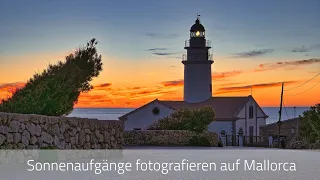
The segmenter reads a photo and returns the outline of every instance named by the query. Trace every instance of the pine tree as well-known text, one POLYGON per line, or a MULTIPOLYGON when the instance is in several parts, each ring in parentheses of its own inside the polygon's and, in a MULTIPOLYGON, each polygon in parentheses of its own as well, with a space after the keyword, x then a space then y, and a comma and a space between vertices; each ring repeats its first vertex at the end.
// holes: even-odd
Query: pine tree
POLYGON ((98 54, 96 49, 97 41, 94 38, 87 43, 85 47, 80 48, 73 53, 67 56, 64 62, 60 61, 54 65, 50 64, 42 73, 36 73, 27 83, 24 88, 18 89, 11 98, 2 101, 0 105, 0 112, 5 112, 29 114, 38 114, 54 116, 59 116, 69 114, 73 109, 74 104, 76 103, 81 92, 87 92, 93 88, 90 82, 94 77, 97 77, 102 69, 101 55, 98 54))

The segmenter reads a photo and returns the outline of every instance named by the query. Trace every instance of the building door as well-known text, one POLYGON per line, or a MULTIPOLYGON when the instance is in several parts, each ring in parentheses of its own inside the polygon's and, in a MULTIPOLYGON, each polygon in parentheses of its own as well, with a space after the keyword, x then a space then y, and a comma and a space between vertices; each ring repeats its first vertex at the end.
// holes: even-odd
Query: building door
POLYGON ((250 126, 249 129, 249 137, 250 141, 249 139, 250 144, 253 144, 253 133, 254 129, 253 126, 250 126))

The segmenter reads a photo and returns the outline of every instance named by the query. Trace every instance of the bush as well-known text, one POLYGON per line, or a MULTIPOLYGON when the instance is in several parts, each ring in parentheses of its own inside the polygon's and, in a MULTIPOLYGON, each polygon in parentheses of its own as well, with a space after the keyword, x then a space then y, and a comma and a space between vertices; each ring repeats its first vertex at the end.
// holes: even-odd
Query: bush
POLYGON ((191 109, 182 109, 178 110, 173 113, 168 117, 166 117, 155 122, 150 126, 147 128, 150 130, 186 130, 193 131, 198 133, 202 133, 203 131, 207 130, 208 126, 213 120, 215 116, 214 110, 210 107, 201 107, 203 108, 191 109))
POLYGON ((218 147, 223 147, 223 145, 221 141, 218 142, 218 147))
POLYGON ((96 46, 97 42, 93 39, 89 42, 88 42, 86 47, 78 49, 74 54, 67 55, 65 62, 60 61, 55 65, 51 65, 41 73, 37 73, 26 83, 25 87, 16 91, 11 98, 4 100, 0 103, 0 112, 18 113, 27 114, 39 114, 53 116, 57 116, 66 115, 72 111, 75 103, 76 103, 81 92, 86 92, 92 89, 90 82, 93 77, 97 77, 102 69, 101 55, 97 54, 96 46))
POLYGON ((210 142, 207 137, 199 135, 198 136, 196 135, 192 137, 189 141, 189 145, 192 146, 208 146, 208 147, 210 146, 210 142))
POLYGON ((318 104, 316 105, 311 107, 310 110, 304 112, 302 117, 300 117, 301 123, 301 135, 303 139, 310 143, 314 143, 320 140, 320 104, 318 104))

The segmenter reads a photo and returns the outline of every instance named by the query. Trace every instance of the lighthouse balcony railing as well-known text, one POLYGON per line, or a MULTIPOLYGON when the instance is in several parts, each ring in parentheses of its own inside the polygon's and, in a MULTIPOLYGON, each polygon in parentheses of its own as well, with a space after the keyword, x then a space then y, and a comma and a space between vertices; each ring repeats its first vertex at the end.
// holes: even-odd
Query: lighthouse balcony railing
MULTIPOLYGON (((205 43, 205 47, 211 48, 212 46, 211 45, 211 41, 210 40, 206 40, 205 43)), ((186 48, 190 47, 190 40, 186 40, 185 42, 185 46, 186 48)), ((198 45, 199 47, 203 47, 203 45, 198 45)), ((193 47, 197 47, 196 43, 193 47)))
MULTIPOLYGON (((188 57, 187 54, 183 54, 182 57, 182 61, 188 61, 188 57)), ((207 60, 212 61, 213 61, 213 54, 209 53, 211 54, 208 54, 208 56, 207 60)))

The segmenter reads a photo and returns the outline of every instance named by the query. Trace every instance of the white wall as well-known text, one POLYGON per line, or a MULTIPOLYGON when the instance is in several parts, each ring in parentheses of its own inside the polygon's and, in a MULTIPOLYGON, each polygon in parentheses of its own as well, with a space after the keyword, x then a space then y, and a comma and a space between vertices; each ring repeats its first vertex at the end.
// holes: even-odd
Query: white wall
POLYGON ((223 129, 226 133, 227 134, 232 134, 232 121, 215 121, 210 124, 209 123, 208 130, 210 132, 217 132, 215 133, 220 134, 223 129))
POLYGON ((260 135, 260 127, 266 125, 266 118, 258 118, 258 135, 260 135))
POLYGON ((249 130, 250 126, 253 126, 253 136, 259 136, 260 134, 260 126, 265 125, 266 123, 266 118, 262 118, 264 115, 256 102, 251 98, 249 98, 249 100, 245 106, 246 107, 243 107, 237 116, 237 117, 242 119, 240 119, 236 121, 236 132, 238 133, 240 128, 242 127, 245 135, 248 136, 249 136, 249 130), (249 108, 252 104, 253 108, 253 118, 251 119, 249 119, 249 108))
POLYGON ((240 119, 238 120, 237 120, 235 124, 236 126, 236 134, 238 134, 241 127, 242 128, 244 133, 245 129, 245 119, 240 119))
POLYGON ((172 110, 162 105, 157 102, 152 102, 152 103, 127 116, 127 120, 125 120, 125 130, 132 130, 135 128, 141 128, 142 130, 145 129, 155 121, 168 116, 173 112, 172 110), (153 108, 154 108, 157 107, 161 110, 160 111, 159 115, 154 115, 152 112, 153 108))

